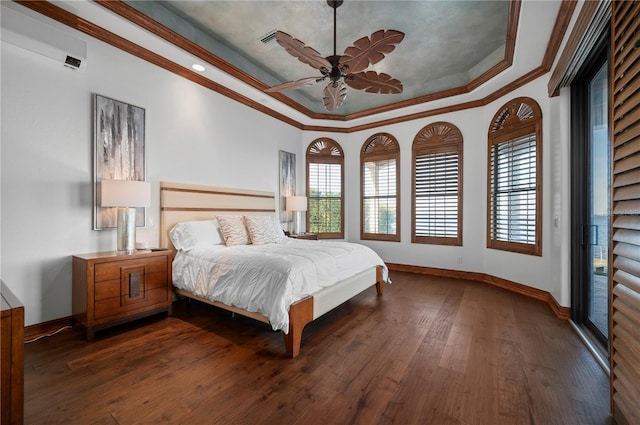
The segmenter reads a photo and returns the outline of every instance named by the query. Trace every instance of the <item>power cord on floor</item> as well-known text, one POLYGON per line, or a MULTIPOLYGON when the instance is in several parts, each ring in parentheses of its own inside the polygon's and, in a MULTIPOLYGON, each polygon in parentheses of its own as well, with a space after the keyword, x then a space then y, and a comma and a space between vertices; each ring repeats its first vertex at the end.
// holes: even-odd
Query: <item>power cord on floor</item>
POLYGON ((66 329, 70 329, 73 327, 69 325, 66 326, 64 326, 53 332, 52 333, 40 335, 32 339, 28 340, 25 341, 25 344, 31 343, 43 338, 53 336, 66 329))

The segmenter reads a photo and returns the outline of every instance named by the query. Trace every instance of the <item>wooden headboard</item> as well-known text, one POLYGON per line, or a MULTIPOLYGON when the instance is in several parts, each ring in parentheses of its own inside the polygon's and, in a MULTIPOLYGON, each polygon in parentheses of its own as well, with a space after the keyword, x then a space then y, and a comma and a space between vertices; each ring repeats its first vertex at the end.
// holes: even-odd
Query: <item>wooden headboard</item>
POLYGON ((213 220, 216 216, 225 214, 246 215, 275 215, 275 208, 276 202, 274 193, 270 192, 199 185, 184 183, 160 182, 160 246, 176 251, 169 238, 169 232, 177 222, 201 220, 213 220))

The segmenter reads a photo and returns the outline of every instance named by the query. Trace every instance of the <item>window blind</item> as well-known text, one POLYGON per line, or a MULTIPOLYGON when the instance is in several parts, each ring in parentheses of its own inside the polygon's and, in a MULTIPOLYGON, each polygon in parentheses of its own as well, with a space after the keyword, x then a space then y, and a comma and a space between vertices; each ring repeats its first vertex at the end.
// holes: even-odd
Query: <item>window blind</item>
POLYGON ((396 179, 396 174, 397 164, 395 159, 365 162, 363 165, 363 229, 365 233, 376 234, 396 234, 396 215, 397 195, 396 190, 397 186, 396 179))
POLYGON ((416 237, 426 237, 457 238, 458 232, 459 157, 457 152, 445 152, 415 156, 415 226, 414 231, 416 237))
POLYGON ((495 240, 522 243, 532 245, 536 243, 536 195, 537 178, 536 173, 536 135, 535 133, 504 142, 493 144, 491 148, 490 178, 491 184, 490 226, 491 238, 495 240))
POLYGON ((310 163, 308 165, 308 203, 309 231, 315 233, 332 233, 341 232, 342 196, 342 165, 329 163, 310 163))

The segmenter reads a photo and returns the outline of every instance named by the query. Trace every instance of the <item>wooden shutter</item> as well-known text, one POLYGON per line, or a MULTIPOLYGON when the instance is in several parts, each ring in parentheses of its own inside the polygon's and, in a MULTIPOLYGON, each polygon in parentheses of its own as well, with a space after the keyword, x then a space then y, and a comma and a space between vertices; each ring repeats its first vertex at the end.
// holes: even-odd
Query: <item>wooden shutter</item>
POLYGON ((640 424, 640 74, 640 38, 640 2, 617 1, 613 3, 611 36, 612 48, 611 73, 613 167, 612 186, 612 244, 611 321, 611 410, 618 423, 625 424, 640 424))
POLYGON ((487 247, 533 255, 542 256, 542 115, 540 107, 532 98, 520 97, 512 100, 501 107, 492 119, 488 135, 487 211, 487 247))

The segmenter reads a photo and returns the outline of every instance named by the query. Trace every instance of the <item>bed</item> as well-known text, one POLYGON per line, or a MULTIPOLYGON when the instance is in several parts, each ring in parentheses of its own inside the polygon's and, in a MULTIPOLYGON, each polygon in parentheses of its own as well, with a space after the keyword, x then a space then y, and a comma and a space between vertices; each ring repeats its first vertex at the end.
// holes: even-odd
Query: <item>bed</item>
MULTIPOLYGON (((276 196, 270 192, 226 188, 182 183, 160 182, 160 245, 173 251, 173 278, 174 290, 178 295, 197 300, 271 325, 273 329, 283 331, 286 354, 293 359, 299 354, 303 329, 307 324, 374 285, 379 296, 383 294, 383 283, 388 281, 388 270, 380 258, 368 248, 361 245, 342 242, 311 241, 292 239, 287 239, 275 245, 245 246, 195 248, 187 252, 174 246, 169 233, 174 229, 174 241, 176 224, 196 223, 241 216, 250 221, 263 221, 268 217, 275 217, 276 196), (314 266, 316 270, 326 270, 327 264, 340 263, 332 279, 323 272, 321 282, 314 287, 299 291, 287 300, 285 316, 272 314, 267 305, 259 306, 248 304, 220 295, 225 289, 220 283, 215 290, 202 289, 202 282, 194 282, 197 278, 189 279, 190 275, 195 276, 216 273, 222 266, 209 264, 209 255, 218 255, 224 258, 224 268, 241 267, 228 258, 231 252, 242 255, 259 255, 249 260, 251 264, 279 256, 298 258, 292 264, 273 264, 274 274, 287 267, 300 273, 288 278, 297 282, 308 279, 300 270, 310 268, 308 261, 312 256, 327 257, 325 265, 314 266), (359 269, 353 269, 339 261, 330 259, 331 254, 354 250, 357 260, 350 263, 364 265, 359 269), (196 272, 186 268, 195 259, 196 272), (320 252, 303 256, 294 253, 310 253, 319 248, 320 252)), ((261 275, 270 283, 269 272, 261 275)))

